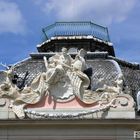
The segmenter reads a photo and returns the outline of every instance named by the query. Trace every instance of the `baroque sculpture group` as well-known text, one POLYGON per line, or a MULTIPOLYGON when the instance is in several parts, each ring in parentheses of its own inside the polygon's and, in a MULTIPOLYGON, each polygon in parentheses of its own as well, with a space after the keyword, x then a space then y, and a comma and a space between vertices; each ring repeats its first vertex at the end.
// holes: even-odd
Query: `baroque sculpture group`
POLYGON ((9 69, 5 71, 6 78, 5 82, 0 85, 0 98, 7 98, 11 101, 9 106, 19 119, 25 118, 25 113, 24 109, 27 105, 31 104, 35 104, 41 101, 42 97, 48 96, 57 102, 65 102, 73 100, 76 97, 85 104, 91 105, 94 104, 98 110, 102 108, 116 107, 120 104, 123 106, 129 106, 129 100, 133 100, 128 94, 126 95, 122 89, 123 87, 123 75, 119 74, 118 78, 115 82, 113 86, 109 86, 104 84, 104 87, 93 90, 90 88, 92 72, 92 68, 88 67, 85 59, 86 51, 82 49, 77 54, 74 59, 69 55, 66 48, 62 48, 62 53, 57 53, 53 56, 48 59, 44 56, 44 64, 47 72, 39 73, 33 80, 30 86, 25 85, 24 89, 19 89, 17 85, 12 82, 13 73, 14 69, 14 65, 9 69))

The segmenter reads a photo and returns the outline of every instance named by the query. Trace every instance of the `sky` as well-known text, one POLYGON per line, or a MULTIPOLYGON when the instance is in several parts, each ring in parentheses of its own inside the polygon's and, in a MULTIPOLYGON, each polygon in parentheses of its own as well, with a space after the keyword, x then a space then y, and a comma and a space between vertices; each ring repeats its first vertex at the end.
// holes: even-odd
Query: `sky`
MULTIPOLYGON (((109 32, 111 40, 114 46, 116 57, 131 62, 135 62, 140 63, 140 4, 140 0, 0 0, 0 61, 4 64, 10 65, 27 58, 31 52, 37 52, 36 46, 42 42, 42 28, 52 24, 57 21, 91 21, 95 23, 103 26, 108 27, 109 32)), ((2 69, 1 65, 0 69, 2 69)))

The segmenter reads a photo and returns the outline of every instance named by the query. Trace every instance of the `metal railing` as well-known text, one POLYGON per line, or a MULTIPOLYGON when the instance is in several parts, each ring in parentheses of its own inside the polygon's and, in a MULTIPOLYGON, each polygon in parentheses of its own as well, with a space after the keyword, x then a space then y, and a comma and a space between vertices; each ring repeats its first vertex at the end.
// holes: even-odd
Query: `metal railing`
POLYGON ((109 35, 108 33, 108 29, 105 27, 95 24, 91 22, 55 22, 55 23, 42 29, 43 32, 45 36, 45 40, 47 40, 51 38, 51 37, 64 36, 86 36, 90 35, 94 37, 98 38, 105 41, 110 41, 109 35))

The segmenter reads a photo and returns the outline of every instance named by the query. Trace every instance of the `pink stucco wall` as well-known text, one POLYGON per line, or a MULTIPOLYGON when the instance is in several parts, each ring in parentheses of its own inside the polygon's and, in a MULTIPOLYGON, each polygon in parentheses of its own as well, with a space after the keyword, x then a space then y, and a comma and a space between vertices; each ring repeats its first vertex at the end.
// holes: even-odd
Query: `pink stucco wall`
POLYGON ((94 106, 98 104, 89 104, 91 105, 86 104, 81 101, 76 97, 70 101, 64 102, 58 102, 54 100, 49 96, 48 96, 46 97, 45 97, 38 103, 34 105, 28 105, 28 107, 33 108, 42 108, 57 109, 67 108, 71 109, 74 108, 78 109, 83 108, 89 108, 94 106))

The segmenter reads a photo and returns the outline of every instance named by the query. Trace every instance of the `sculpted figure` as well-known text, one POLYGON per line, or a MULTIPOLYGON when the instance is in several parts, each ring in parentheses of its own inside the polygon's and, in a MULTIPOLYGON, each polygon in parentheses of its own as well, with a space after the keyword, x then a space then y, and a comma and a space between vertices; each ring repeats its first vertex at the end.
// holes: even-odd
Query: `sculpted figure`
POLYGON ((76 56, 74 61, 73 62, 72 66, 73 70, 72 71, 68 73, 69 79, 70 77, 71 84, 73 88, 74 93, 79 99, 83 101, 83 96, 85 92, 85 90, 89 87, 90 83, 90 79, 88 77, 84 72, 85 69, 86 71, 86 63, 84 57, 86 53, 85 50, 81 49, 78 53, 78 55, 76 56))
POLYGON ((110 86, 104 85, 104 87, 103 88, 99 88, 95 91, 105 91, 109 93, 112 93, 121 94, 123 89, 123 75, 121 74, 119 74, 117 79, 114 84, 114 86, 110 86))
POLYGON ((60 63, 60 66, 61 64, 66 71, 68 67, 69 68, 70 68, 73 60, 69 54, 68 53, 67 49, 66 48, 62 48, 62 54, 60 55, 58 63, 60 63))
MULTIPOLYGON (((71 69, 71 65, 73 60, 69 54, 68 53, 67 49, 66 48, 62 48, 62 53, 61 54, 57 54, 51 57, 47 63, 48 63, 46 68, 48 71, 48 68, 59 68, 65 70, 63 71, 68 71, 66 70, 71 69)), ((46 64, 46 61, 45 62, 46 64)))
POLYGON ((12 83, 11 78, 13 75, 13 68, 12 66, 9 70, 5 71, 6 77, 6 81, 2 84, 0 86, 0 97, 6 98, 10 99, 11 103, 10 107, 11 107, 14 113, 20 118, 24 118, 25 116, 23 108, 27 105, 30 104, 34 104, 40 101, 41 97, 44 95, 45 89, 44 83, 45 79, 44 74, 39 75, 38 77, 34 79, 30 87, 25 86, 23 90, 20 90, 16 85, 12 83))
POLYGON ((86 70, 87 66, 86 68, 86 63, 84 58, 86 53, 87 52, 83 49, 81 49, 78 53, 78 55, 76 55, 73 65, 74 70, 78 70, 84 72, 82 71, 86 70))
POLYGON ((13 73, 13 67, 10 68, 5 71, 4 72, 6 79, 4 83, 0 85, 0 96, 5 96, 6 95, 7 96, 11 96, 12 94, 13 96, 12 91, 17 90, 19 90, 17 86, 16 85, 12 83, 13 73))
POLYGON ((66 48, 62 48, 62 52, 53 56, 47 61, 45 57, 44 58, 46 69, 46 74, 45 72, 46 77, 46 81, 45 81, 47 89, 50 95, 57 100, 66 100, 71 96, 73 96, 73 93, 72 88, 70 84, 70 81, 67 75, 68 71, 71 71, 72 67, 71 66, 73 60, 69 54, 68 53, 66 48))
POLYGON ((54 84, 60 81, 63 76, 67 73, 67 71, 71 69, 72 58, 71 57, 68 53, 67 55, 67 50, 66 48, 62 48, 62 52, 61 54, 57 54, 49 59, 49 60, 48 62, 44 56, 44 60, 46 68, 46 83, 49 84, 47 85, 54 84))

